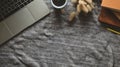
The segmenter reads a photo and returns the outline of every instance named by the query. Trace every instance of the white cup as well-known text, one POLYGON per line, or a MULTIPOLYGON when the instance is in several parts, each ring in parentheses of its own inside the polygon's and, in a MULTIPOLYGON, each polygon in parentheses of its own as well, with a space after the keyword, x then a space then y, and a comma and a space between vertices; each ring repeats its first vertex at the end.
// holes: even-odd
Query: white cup
POLYGON ((53 7, 57 9, 61 9, 65 7, 67 4, 68 0, 65 0, 65 3, 63 5, 59 6, 55 5, 53 2, 53 0, 51 0, 51 3, 53 7))

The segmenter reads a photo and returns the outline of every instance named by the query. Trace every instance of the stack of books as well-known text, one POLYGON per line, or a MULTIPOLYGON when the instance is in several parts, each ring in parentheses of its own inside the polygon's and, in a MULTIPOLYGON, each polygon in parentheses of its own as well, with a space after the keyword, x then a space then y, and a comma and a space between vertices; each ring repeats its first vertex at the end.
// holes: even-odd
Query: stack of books
POLYGON ((99 20, 101 23, 106 29, 115 33, 120 34, 120 6, 119 2, 120 4, 120 0, 102 0, 102 4, 101 5, 102 7, 101 12, 99 16, 99 20))

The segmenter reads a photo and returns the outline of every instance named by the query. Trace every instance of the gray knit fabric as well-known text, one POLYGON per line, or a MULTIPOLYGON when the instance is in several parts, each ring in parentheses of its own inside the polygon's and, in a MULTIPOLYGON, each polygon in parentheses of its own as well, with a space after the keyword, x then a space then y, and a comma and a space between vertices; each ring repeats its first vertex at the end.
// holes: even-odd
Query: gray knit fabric
POLYGON ((50 14, 30 27, 25 30, 18 35, 13 38, 6 43, 1 46, 0 47, 0 67, 120 67, 120 36, 116 34, 114 34, 106 30, 102 27, 98 21, 98 16, 100 12, 100 5, 96 6, 94 11, 88 15, 81 15, 81 14, 78 16, 76 18, 73 22, 68 22, 68 17, 70 13, 71 12, 75 10, 74 6, 69 1, 65 9, 65 10, 64 14, 56 14, 53 8, 50 3, 50 0, 44 0, 47 4, 50 10, 50 14))

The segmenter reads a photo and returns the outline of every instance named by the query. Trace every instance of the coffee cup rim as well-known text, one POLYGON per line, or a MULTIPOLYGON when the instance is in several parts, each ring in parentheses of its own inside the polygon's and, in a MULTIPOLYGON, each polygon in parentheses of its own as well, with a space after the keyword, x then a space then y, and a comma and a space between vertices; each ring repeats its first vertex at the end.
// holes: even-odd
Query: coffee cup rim
POLYGON ((51 3, 54 8, 59 9, 64 8, 66 6, 67 2, 67 0, 65 2, 62 6, 56 6, 53 2, 53 0, 51 0, 51 3))

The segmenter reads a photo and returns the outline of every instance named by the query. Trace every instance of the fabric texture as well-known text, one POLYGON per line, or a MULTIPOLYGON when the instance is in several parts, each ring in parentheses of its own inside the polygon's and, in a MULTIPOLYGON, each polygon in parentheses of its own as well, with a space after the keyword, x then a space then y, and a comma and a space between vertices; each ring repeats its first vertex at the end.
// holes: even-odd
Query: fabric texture
POLYGON ((78 15, 74 21, 74 22, 69 23, 68 20, 69 13, 75 10, 74 6, 69 1, 67 5, 64 9, 65 10, 64 14, 60 14, 56 13, 51 4, 50 5, 50 0, 44 0, 47 4, 51 12, 49 15, 44 18, 25 30, 18 35, 1 46, 0 47, 0 67, 120 67, 120 36, 112 33, 106 30, 102 27, 98 21, 98 18, 101 8, 99 4, 96 4, 96 6, 92 13, 87 14, 89 15, 84 15, 80 14, 79 17, 78 15))

